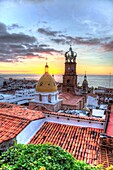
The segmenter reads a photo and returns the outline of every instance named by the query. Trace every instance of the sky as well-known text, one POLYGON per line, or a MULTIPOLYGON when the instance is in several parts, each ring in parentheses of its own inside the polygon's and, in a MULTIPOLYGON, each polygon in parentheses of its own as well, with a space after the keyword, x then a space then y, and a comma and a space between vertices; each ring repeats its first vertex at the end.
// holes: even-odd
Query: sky
POLYGON ((44 74, 44 67, 47 59, 49 67, 49 72, 52 74, 64 74, 65 52, 69 50, 71 44, 73 51, 77 52, 77 74, 83 74, 86 72, 88 74, 110 75, 109 74, 113 75, 113 0, 59 0, 0 0, 0 73, 13 74, 11 73, 24 74, 44 74))

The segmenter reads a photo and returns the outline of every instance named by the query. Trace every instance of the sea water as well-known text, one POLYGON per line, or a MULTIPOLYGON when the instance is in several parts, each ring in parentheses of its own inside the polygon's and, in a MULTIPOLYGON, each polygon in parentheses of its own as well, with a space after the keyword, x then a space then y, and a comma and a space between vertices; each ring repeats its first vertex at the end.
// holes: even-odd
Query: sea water
MULTIPOLYGON (((113 75, 87 75, 87 79, 89 87, 104 87, 113 88, 113 75)), ((5 78, 3 79, 10 79, 8 78, 19 79, 32 79, 39 80, 41 76, 42 75, 36 74, 2 74, 1 76, 5 78)), ((63 81, 63 75, 59 74, 55 74, 57 75, 54 75, 54 77, 56 81, 57 82, 62 83, 63 81)), ((78 85, 80 85, 81 86, 84 79, 84 75, 78 75, 77 81, 78 85)))

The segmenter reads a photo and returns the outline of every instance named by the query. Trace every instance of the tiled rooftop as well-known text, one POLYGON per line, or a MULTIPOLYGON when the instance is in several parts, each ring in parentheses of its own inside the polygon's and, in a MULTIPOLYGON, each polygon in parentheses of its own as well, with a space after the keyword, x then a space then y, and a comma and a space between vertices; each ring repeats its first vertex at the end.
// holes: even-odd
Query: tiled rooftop
POLYGON ((17 117, 2 115, 0 115, 0 143, 1 143, 8 140, 13 138, 21 132, 21 130, 22 130, 26 127, 29 122, 29 120, 17 118, 17 117))
POLYGON ((110 116, 107 129, 107 135, 112 136, 113 138, 113 106, 112 104, 111 109, 110 116))
POLYGON ((0 103, 0 114, 4 115, 8 115, 11 116, 9 115, 16 117, 29 120, 33 121, 31 120, 35 120, 39 119, 44 118, 44 114, 40 111, 36 111, 22 108, 22 107, 17 105, 4 103, 0 103))
POLYGON ((100 139, 99 136, 102 131, 103 133, 103 130, 101 129, 89 128, 73 126, 60 124, 55 123, 45 122, 38 132, 36 133, 29 143, 37 144, 50 143, 54 145, 57 145, 61 147, 69 152, 74 155, 75 158, 79 160, 83 160, 90 164, 97 164, 98 162, 98 155, 100 139))
POLYGON ((113 165, 113 137, 108 136, 104 135, 105 136, 101 137, 100 143, 100 147, 99 151, 100 149, 100 153, 99 156, 100 154, 99 163, 103 163, 103 164, 105 168, 111 165, 113 165))
POLYGON ((74 105, 73 106, 77 105, 79 101, 81 101, 83 97, 79 96, 77 96, 64 92, 66 93, 61 93, 59 94, 59 98, 63 99, 63 104, 68 105, 72 105, 70 106, 74 105))
POLYGON ((1 143, 12 138, 16 137, 16 135, 20 133, 30 121, 34 120, 38 120, 39 119, 44 118, 44 114, 42 112, 36 111, 25 109, 20 106, 12 104, 4 103, 0 103, 0 143, 1 143))

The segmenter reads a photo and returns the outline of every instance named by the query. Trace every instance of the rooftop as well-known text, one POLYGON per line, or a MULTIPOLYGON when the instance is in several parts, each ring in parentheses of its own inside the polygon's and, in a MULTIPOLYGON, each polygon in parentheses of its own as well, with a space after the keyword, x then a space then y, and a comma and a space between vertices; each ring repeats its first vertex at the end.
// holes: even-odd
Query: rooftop
POLYGON ((20 119, 21 118, 6 115, 2 115, 1 113, 0 118, 0 143, 1 143, 10 139, 12 139, 18 134, 26 127, 29 122, 29 120, 23 119, 22 118, 20 119))
POLYGON ((68 105, 72 105, 70 106, 74 105, 73 106, 77 105, 79 101, 82 101, 80 100, 84 97, 82 96, 78 96, 68 93, 64 92, 59 94, 59 98, 63 99, 63 104, 68 105))
POLYGON ((90 164, 97 164, 98 162, 98 155, 100 139, 99 136, 102 131, 103 133, 103 130, 101 129, 96 129, 94 128, 73 126, 49 122, 45 122, 38 132, 36 133, 29 143, 37 144, 50 143, 54 145, 57 145, 61 147, 71 153, 75 158, 79 160, 83 160, 90 164))
POLYGON ((100 146, 99 153, 100 151, 99 158, 99 163, 103 163, 104 167, 106 168, 110 166, 111 165, 113 165, 113 137, 108 136, 104 134, 102 134, 100 140, 100 146))
POLYGON ((38 120, 39 119, 44 118, 44 114, 42 112, 30 110, 27 109, 27 110, 17 105, 5 103, 0 103, 0 143, 1 143, 8 140, 13 138, 17 136, 27 125, 27 124, 31 122, 30 121, 34 120, 38 120))
POLYGON ((113 106, 112 104, 111 109, 110 116, 107 129, 107 135, 112 136, 113 136, 113 106))
POLYGON ((2 115, 6 115, 20 118, 32 121, 32 120, 36 120, 39 119, 44 118, 44 114, 40 111, 37 111, 26 109, 20 106, 12 104, 4 103, 0 103, 0 112, 2 115), (9 109, 10 108, 12 109, 9 109))

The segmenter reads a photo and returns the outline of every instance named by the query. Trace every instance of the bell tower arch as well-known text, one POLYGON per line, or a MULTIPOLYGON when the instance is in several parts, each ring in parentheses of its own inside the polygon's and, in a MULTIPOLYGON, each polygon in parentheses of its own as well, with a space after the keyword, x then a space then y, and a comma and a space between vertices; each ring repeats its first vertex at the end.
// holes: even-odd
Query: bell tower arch
POLYGON ((71 46, 70 45, 69 52, 68 50, 65 54, 65 72, 63 76, 63 84, 62 91, 66 92, 70 92, 74 93, 75 86, 76 88, 77 86, 77 81, 76 66, 77 63, 76 62, 77 53, 73 51, 71 46))

